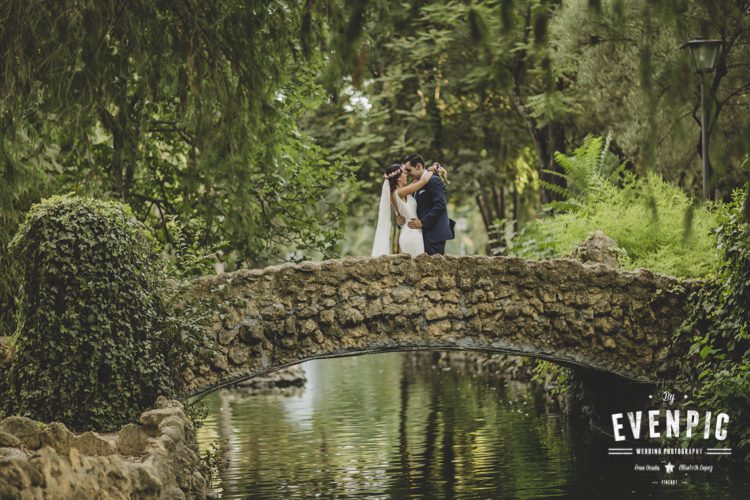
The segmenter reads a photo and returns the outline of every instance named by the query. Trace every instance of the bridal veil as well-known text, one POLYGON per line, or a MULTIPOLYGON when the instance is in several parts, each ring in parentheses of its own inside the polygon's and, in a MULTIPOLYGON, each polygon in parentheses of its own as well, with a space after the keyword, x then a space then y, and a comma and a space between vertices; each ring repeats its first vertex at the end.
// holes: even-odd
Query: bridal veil
POLYGON ((390 200, 391 196, 389 180, 385 180, 383 183, 379 208, 377 225, 371 254, 373 257, 383 255, 390 255, 391 218, 391 204, 390 200))

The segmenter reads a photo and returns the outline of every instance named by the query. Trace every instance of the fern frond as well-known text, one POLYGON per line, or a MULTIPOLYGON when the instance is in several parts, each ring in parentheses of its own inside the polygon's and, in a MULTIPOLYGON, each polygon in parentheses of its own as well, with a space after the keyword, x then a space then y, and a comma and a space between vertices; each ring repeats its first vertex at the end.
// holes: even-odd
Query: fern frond
POLYGON ((579 201, 574 199, 560 201, 558 200, 545 204, 545 210, 567 212, 577 212, 581 210, 585 205, 579 201))
POLYGON ((553 170, 546 169, 542 169, 541 173, 551 174, 549 175, 557 176, 564 179, 567 179, 567 175, 553 170))
POLYGON ((539 180, 541 186, 548 190, 552 191, 566 199, 572 198, 576 195, 567 188, 546 181, 542 179, 539 180))
POLYGON ((564 170, 566 175, 571 175, 575 169, 575 165, 571 157, 566 156, 565 154, 557 150, 554 154, 555 162, 564 170))

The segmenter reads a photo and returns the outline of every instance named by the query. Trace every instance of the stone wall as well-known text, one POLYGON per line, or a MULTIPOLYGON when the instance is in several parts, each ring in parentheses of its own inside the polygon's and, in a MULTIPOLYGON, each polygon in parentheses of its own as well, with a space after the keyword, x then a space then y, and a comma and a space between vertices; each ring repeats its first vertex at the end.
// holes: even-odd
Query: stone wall
POLYGON ((637 381, 654 381, 670 372, 674 359, 670 337, 685 316, 687 296, 701 282, 683 281, 642 270, 624 271, 601 264, 565 259, 530 261, 510 257, 396 256, 353 258, 239 271, 195 280, 188 295, 204 302, 213 317, 206 329, 206 348, 186 374, 186 395, 297 362, 318 357, 421 348, 470 349, 523 354, 614 373, 637 381))
POLYGON ((179 402, 159 398, 156 408, 141 414, 139 425, 129 423, 114 435, 101 435, 91 432, 75 435, 60 423, 45 424, 23 417, 13 416, 0 421, 0 498, 25 499, 81 499, 85 498, 150 499, 205 498, 206 483, 199 471, 200 462, 191 424, 179 402))

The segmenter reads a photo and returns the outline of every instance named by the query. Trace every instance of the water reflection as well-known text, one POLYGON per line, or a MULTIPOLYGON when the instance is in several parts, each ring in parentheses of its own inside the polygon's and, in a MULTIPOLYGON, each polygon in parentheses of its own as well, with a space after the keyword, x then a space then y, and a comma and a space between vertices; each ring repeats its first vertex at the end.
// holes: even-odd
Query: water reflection
MULTIPOLYGON (((605 455, 607 443, 582 451, 584 441, 558 415, 550 414, 536 403, 528 386, 489 378, 478 378, 416 362, 414 355, 396 353, 315 361, 305 364, 307 386, 293 395, 249 395, 240 391, 218 391, 205 399, 211 413, 197 438, 204 449, 217 438, 227 439, 229 466, 222 472, 220 491, 224 498, 454 498, 486 498, 611 497, 613 493, 688 498, 699 498, 707 485, 711 487, 711 498, 731 497, 732 485, 718 474, 708 482, 665 490, 653 485, 651 476, 629 472, 625 460, 614 461, 605 455)), ((749 488, 750 481, 740 479, 735 486, 749 488)))

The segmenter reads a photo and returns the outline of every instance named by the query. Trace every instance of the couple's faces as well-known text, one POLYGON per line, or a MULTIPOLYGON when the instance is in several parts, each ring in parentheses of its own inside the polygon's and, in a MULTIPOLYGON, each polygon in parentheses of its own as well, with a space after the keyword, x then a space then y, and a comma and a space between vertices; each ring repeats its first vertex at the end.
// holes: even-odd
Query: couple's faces
POLYGON ((416 170, 414 166, 413 167, 410 163, 406 163, 405 165, 404 163, 405 170, 405 174, 409 177, 415 178, 416 170))
POLYGON ((397 182, 398 187, 402 187, 406 185, 407 183, 407 175, 406 171, 403 171, 400 175, 397 182))

